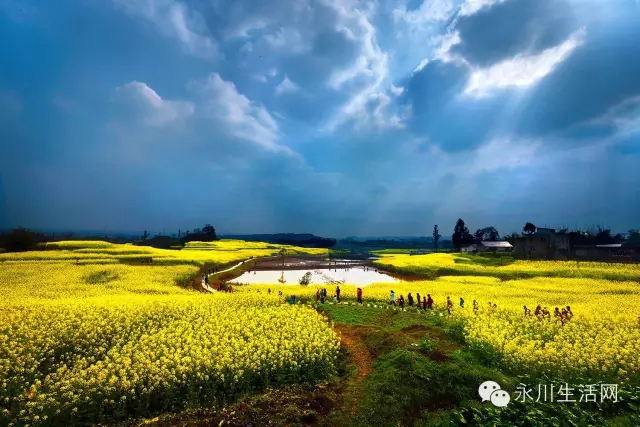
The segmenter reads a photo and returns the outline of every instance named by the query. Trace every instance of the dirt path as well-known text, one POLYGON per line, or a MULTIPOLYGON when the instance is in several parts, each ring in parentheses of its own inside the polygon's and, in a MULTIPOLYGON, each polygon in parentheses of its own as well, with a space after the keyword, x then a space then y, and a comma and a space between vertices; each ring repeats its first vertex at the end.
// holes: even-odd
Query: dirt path
POLYGON ((371 365, 373 362, 373 358, 365 346, 361 336, 355 328, 351 328, 343 325, 336 325, 335 328, 339 333, 343 344, 344 344, 351 354, 354 362, 358 369, 358 381, 361 382, 371 373, 371 365))
POLYGON ((357 403, 362 394, 365 380, 371 372, 371 367, 374 361, 372 356, 366 347, 362 338, 362 332, 355 328, 342 325, 336 325, 335 329, 339 332, 342 344, 346 347, 351 355, 352 360, 358 370, 357 375, 348 382, 343 397, 342 407, 345 412, 349 412, 353 415, 358 413, 357 403))

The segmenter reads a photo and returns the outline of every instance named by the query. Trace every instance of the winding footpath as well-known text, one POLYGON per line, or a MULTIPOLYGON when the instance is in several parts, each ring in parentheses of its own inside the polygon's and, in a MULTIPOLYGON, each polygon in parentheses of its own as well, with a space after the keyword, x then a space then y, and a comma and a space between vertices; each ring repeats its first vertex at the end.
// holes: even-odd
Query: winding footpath
MULTIPOLYGON (((207 277, 211 277, 220 274, 233 270, 244 264, 247 260, 243 261, 242 261, 235 265, 224 270, 219 271, 215 273, 208 274, 207 277)), ((209 292, 214 293, 212 292, 217 292, 217 291, 204 282, 206 281, 203 279, 201 285, 202 283, 202 288, 209 292)))

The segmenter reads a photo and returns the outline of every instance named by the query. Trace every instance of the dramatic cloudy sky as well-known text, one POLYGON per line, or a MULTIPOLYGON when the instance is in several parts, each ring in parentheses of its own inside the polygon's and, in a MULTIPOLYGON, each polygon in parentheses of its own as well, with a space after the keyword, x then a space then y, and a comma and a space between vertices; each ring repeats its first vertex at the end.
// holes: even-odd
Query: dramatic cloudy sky
POLYGON ((525 221, 548 226, 603 224, 619 231, 640 226, 640 5, 634 0, 283 0, 0 0, 0 222, 10 226, 115 230, 178 230, 212 223, 221 232, 311 232, 321 235, 429 235, 435 222, 448 235, 459 216, 473 229, 493 224, 504 234, 521 228, 525 221))

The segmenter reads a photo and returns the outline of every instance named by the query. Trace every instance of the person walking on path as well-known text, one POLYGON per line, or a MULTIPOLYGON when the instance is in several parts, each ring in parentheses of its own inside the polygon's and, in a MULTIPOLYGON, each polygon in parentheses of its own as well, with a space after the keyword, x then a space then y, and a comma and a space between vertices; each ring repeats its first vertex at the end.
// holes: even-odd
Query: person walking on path
POLYGON ((399 301, 399 305, 400 305, 402 311, 404 311, 404 307, 405 301, 403 295, 400 295, 399 301))
POLYGON ((409 293, 407 298, 408 302, 408 306, 411 307, 413 306, 414 302, 414 301, 413 297, 411 293, 409 293))
POLYGON ((425 297, 423 297, 423 306, 422 306, 424 311, 428 310, 427 309, 427 298, 425 297))
POLYGON ((321 297, 321 292, 319 288, 316 293, 316 301, 320 301, 321 297))
POLYGON ((434 300, 432 298, 430 294, 428 294, 427 297, 427 308, 429 309, 433 309, 434 300))
POLYGON ((570 320, 574 316, 571 310, 570 306, 566 306, 567 316, 567 320, 570 320))
POLYGON ((340 297, 341 291, 339 286, 337 286, 336 289, 336 296, 337 302, 340 302, 340 297))
POLYGON ((540 320, 542 320, 542 309, 541 305, 537 305, 536 310, 535 308, 534 315, 540 320))
POLYGON ((543 318, 547 318, 549 321, 551 318, 551 317, 550 313, 547 308, 548 307, 544 307, 542 311, 543 318))
POLYGON ((362 295, 362 288, 357 288, 357 301, 359 304, 363 304, 362 295))
POLYGON ((448 314, 451 314, 451 310, 453 309, 453 303, 449 296, 447 296, 447 308, 448 314))
POLYGON ((418 311, 421 307, 421 305, 422 301, 419 293, 417 293, 416 304, 416 305, 418 309, 418 311))
POLYGON ((556 319, 556 323, 560 321, 562 321, 561 315, 560 311, 558 307, 557 306, 554 310, 554 316, 556 319))
POLYGON ((460 307, 463 308, 464 308, 464 300, 461 296, 460 298, 460 307))
POLYGON ((389 304, 395 306, 396 302, 396 298, 395 294, 393 290, 391 290, 390 293, 390 297, 389 304))
POLYGON ((322 289, 320 292, 320 299, 322 304, 326 303, 325 302, 326 296, 326 289, 322 289))

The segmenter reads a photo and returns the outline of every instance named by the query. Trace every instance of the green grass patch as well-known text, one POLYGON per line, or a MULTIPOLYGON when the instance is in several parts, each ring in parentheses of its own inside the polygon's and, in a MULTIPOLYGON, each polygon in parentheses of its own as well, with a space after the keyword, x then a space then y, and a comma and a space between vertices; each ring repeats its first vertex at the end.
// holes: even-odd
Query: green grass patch
POLYGON ((116 272, 108 270, 104 270, 92 273, 84 277, 85 283, 90 284, 105 284, 116 280, 120 277, 116 272))
POLYGON ((350 325, 370 325, 375 324, 380 317, 380 309, 371 307, 362 306, 358 306, 326 304, 319 304, 318 309, 329 314, 331 318, 334 322, 350 325))

